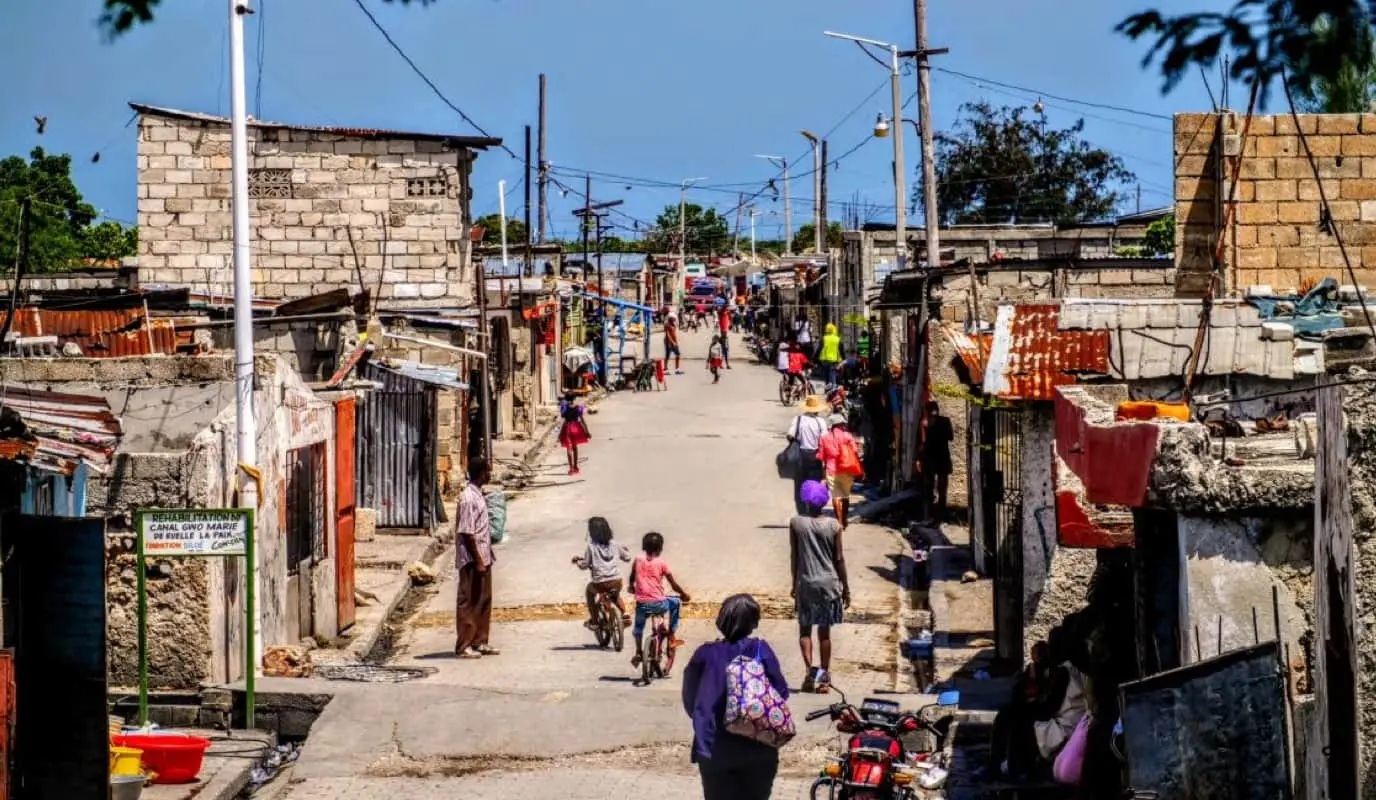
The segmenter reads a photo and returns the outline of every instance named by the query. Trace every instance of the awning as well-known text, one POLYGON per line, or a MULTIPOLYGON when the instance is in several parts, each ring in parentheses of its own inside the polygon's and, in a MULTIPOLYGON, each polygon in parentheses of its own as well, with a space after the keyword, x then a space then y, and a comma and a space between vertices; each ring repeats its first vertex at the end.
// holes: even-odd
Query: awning
POLYGON ((465 391, 469 390, 469 384, 461 380, 459 370, 448 367, 440 367, 413 361, 373 361, 372 366, 380 370, 407 378, 443 388, 465 391))

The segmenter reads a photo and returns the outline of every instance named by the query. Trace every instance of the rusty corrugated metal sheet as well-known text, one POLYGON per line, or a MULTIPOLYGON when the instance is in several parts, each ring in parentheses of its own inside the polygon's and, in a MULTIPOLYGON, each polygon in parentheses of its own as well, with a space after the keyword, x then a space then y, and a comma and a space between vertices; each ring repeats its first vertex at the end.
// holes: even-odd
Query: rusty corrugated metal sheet
POLYGON ((104 398, 52 392, 10 386, 0 393, 0 449, 0 459, 24 461, 39 468, 71 475, 78 463, 86 463, 94 472, 105 473, 123 430, 104 398))
POLYGON ((1109 375, 1110 337, 1107 330, 1058 330, 1060 305, 1052 304, 999 306, 982 388, 986 394, 1009 400, 1053 400, 1055 387, 1075 383, 1084 377, 1109 375))
MULTIPOLYGON (((150 326, 144 327, 145 314, 141 308, 102 310, 56 310, 27 306, 16 310, 12 330, 20 337, 55 336, 62 343, 76 343, 86 357, 121 357, 172 354, 195 347, 190 330, 178 333, 176 320, 169 318, 151 318, 150 326)), ((0 311, 0 325, 7 316, 8 312, 0 311)))
POLYGON ((991 343, 991 336, 987 334, 972 335, 965 332, 961 324, 950 321, 942 321, 939 326, 942 334, 953 347, 969 372, 971 382, 978 385, 984 383, 984 366, 988 361, 991 343))

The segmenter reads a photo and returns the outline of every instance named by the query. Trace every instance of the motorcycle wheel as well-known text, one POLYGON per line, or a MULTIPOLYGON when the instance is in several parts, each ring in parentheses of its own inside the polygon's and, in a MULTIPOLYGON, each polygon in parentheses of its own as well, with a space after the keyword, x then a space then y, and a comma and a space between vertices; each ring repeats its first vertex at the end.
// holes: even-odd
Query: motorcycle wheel
POLYGON ((837 785, 834 779, 827 777, 819 777, 813 783, 810 790, 810 800, 842 800, 838 797, 837 790, 837 785), (824 795, 820 791, 824 785, 827 790, 824 795))

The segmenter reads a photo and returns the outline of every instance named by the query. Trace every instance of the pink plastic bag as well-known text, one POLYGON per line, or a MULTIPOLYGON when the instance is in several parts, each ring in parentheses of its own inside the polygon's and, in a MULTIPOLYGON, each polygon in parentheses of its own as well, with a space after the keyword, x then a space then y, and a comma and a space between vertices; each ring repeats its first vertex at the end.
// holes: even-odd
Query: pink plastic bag
POLYGON ((1055 781, 1063 785, 1076 786, 1080 785, 1087 744, 1087 737, 1090 720, 1088 713, 1081 719, 1054 761, 1053 774, 1055 781))

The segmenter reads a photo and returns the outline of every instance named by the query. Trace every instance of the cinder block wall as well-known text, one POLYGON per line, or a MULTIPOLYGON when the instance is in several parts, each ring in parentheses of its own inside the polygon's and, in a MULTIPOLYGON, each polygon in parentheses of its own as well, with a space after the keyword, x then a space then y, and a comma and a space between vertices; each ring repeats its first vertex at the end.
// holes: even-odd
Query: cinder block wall
MULTIPOLYGON (((271 299, 299 298, 348 286, 412 305, 452 305, 473 296, 468 240, 471 152, 432 141, 348 137, 316 131, 250 127, 252 262, 255 296, 271 299)), ((232 288, 232 217, 230 195, 230 131, 222 122, 144 115, 140 118, 137 154, 140 282, 229 294, 232 288)))
POLYGON ((1335 232, 1321 224, 1320 188, 1329 201, 1334 229, 1340 234, 1360 284, 1376 288, 1376 114, 1300 115, 1297 122, 1289 115, 1253 116, 1243 137, 1245 114, 1176 114, 1174 126, 1175 184, 1177 212, 1177 296, 1202 297, 1215 256, 1215 246, 1222 231, 1225 244, 1220 265, 1227 290, 1236 293, 1251 285, 1266 284, 1281 292, 1329 276, 1350 284, 1335 232), (1234 175, 1236 212, 1224 232, 1226 201, 1234 175), (1312 167, 1301 143, 1301 132, 1315 161, 1312 167))

